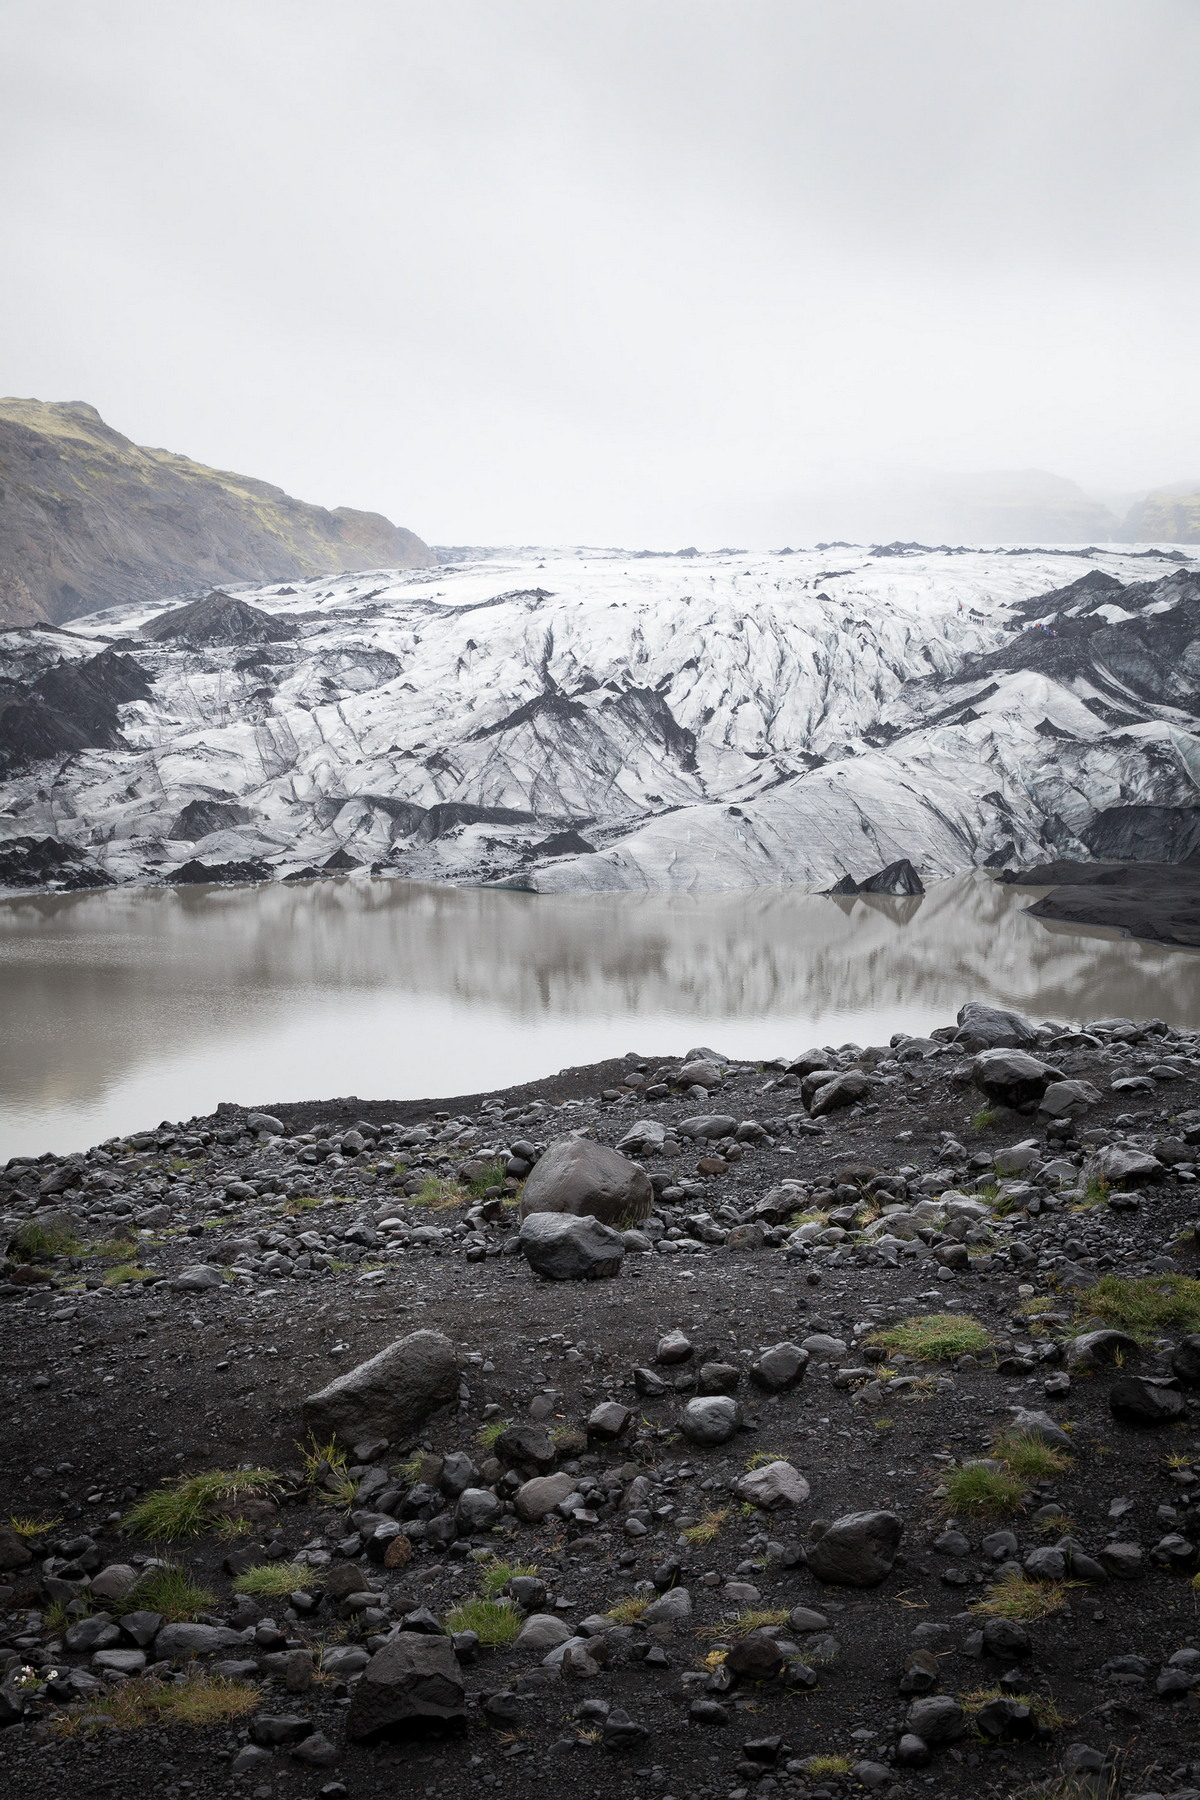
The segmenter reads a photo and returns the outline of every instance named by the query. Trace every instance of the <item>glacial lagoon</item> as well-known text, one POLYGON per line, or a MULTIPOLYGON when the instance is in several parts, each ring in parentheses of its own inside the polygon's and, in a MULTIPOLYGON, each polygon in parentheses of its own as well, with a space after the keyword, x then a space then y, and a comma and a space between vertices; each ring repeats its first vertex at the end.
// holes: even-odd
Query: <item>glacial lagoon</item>
POLYGON ((1200 956, 1092 931, 1042 925, 1024 913, 1033 896, 977 873, 933 885, 924 898, 837 900, 793 889, 688 895, 539 896, 504 890, 432 886, 361 876, 292 885, 113 889, 72 894, 7 896, 0 904, 0 1156, 81 1149, 115 1134, 213 1110, 221 1099, 253 1103, 339 1096, 401 1099, 482 1093, 631 1050, 650 1058, 705 1044, 743 1061, 849 1041, 865 1044, 947 1023, 968 996, 1066 1022, 1113 1015, 1160 1016, 1177 1026, 1200 1027, 1200 956))

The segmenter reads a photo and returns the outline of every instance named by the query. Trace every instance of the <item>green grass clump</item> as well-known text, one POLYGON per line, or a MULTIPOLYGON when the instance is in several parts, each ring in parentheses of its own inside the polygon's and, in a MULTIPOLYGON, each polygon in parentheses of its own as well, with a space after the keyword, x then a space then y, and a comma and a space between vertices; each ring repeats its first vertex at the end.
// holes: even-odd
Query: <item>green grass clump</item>
POLYGON ((246 1470, 210 1471, 169 1481, 134 1505, 123 1521, 125 1533, 158 1542, 170 1542, 187 1537, 200 1535, 212 1526, 214 1512, 225 1502, 266 1495, 278 1479, 272 1470, 259 1468, 246 1470))
POLYGON ((840 1777, 849 1774, 851 1769, 851 1761, 849 1756, 835 1753, 819 1753, 803 1759, 804 1773, 809 1776, 822 1777, 840 1777))
POLYGON ((618 1625, 625 1626, 633 1625, 643 1616, 650 1602, 645 1596, 634 1596, 625 1597, 608 1609, 607 1616, 613 1619, 618 1625))
POLYGON ((296 1445, 300 1451, 307 1483, 337 1506, 348 1506, 354 1497, 357 1484, 347 1473, 349 1465, 347 1455, 333 1438, 321 1445, 311 1435, 306 1445, 296 1445))
POLYGON ((236 1577, 233 1583, 234 1591, 259 1598, 278 1598, 304 1588, 314 1578, 311 1568, 304 1564, 281 1560, 253 1565, 236 1577))
POLYGON ((946 1509, 951 1515, 982 1516, 1010 1516, 1021 1508, 1026 1485, 1012 1474, 979 1466, 957 1468, 945 1479, 946 1509))
POLYGON ((446 1624, 451 1632, 474 1632, 483 1648, 498 1648, 510 1646, 519 1634, 523 1621, 519 1611, 502 1598, 476 1598, 462 1601, 446 1614, 446 1624))
POLYGON ((70 1738, 91 1730, 110 1729, 132 1731, 151 1725, 178 1724, 195 1730, 221 1725, 259 1709, 263 1692, 258 1685, 219 1676, 195 1675, 167 1685, 148 1675, 127 1681, 86 1702, 79 1710, 56 1717, 49 1728, 57 1738, 70 1738))
POLYGON ((999 1110, 992 1107, 984 1107, 975 1112, 970 1121, 972 1129, 977 1132, 982 1132, 990 1128, 996 1123, 1000 1116, 999 1110))
POLYGON ((1179 1274, 1166 1273, 1142 1278, 1103 1275, 1086 1295, 1087 1315, 1101 1318, 1108 1324, 1123 1329, 1140 1342, 1148 1342, 1161 1335, 1176 1333, 1187 1334, 1200 1330, 1200 1280, 1179 1274))
POLYGON ((477 1441, 481 1448, 490 1453, 493 1451, 497 1440, 513 1421, 506 1418, 496 1418, 484 1424, 477 1433, 477 1441))
POLYGON ((1059 1611, 1066 1603, 1069 1589, 1081 1586, 1079 1582, 1059 1581, 1034 1582, 1018 1572, 1004 1577, 989 1588, 984 1598, 971 1604, 969 1610, 982 1615, 1004 1617, 1024 1621, 1041 1619, 1059 1611))
POLYGON ((160 1613, 167 1622, 179 1622, 194 1619, 197 1613, 208 1609, 216 1603, 216 1597, 212 1590, 192 1580, 185 1569, 177 1564, 149 1569, 115 1608, 120 1612, 146 1611, 160 1613))
POLYGON ((950 1361, 965 1353, 977 1354, 991 1347, 992 1340, 985 1326, 969 1315, 946 1314, 915 1317, 885 1331, 873 1333, 869 1341, 885 1348, 923 1361, 950 1361))
POLYGON ((33 1261, 48 1260, 57 1256, 83 1254, 83 1246, 70 1227, 64 1223, 29 1221, 20 1226, 12 1236, 9 1247, 11 1254, 33 1261))
POLYGON ((781 1460, 785 1460, 782 1452, 776 1449, 756 1450, 747 1460, 744 1466, 747 1473, 756 1469, 781 1460))
POLYGON ((104 1277, 104 1285, 112 1287, 132 1282, 136 1283, 157 1279, 156 1272, 133 1262, 118 1265, 107 1271, 104 1277))
POLYGON ((507 1177, 506 1159, 498 1158, 486 1163, 482 1173, 466 1183, 466 1192, 473 1198, 479 1199, 485 1197, 487 1189, 495 1187, 503 1187, 507 1177))
POLYGON ((1051 1697, 1025 1693, 1010 1694, 996 1686, 972 1691, 961 1696, 960 1703, 968 1716, 974 1716, 985 1705, 995 1699, 1010 1698, 1029 1709, 1038 1725, 1046 1730, 1055 1731, 1062 1729, 1068 1722, 1051 1697))
POLYGON ((420 1207, 433 1211, 448 1210, 464 1204, 469 1197, 466 1190, 454 1181, 430 1174, 425 1177, 421 1188, 417 1194, 408 1196, 406 1203, 411 1206, 420 1207))
POLYGON ((35 1539, 46 1534, 63 1522, 62 1514, 41 1518, 31 1515, 22 1515, 10 1514, 8 1523, 10 1528, 19 1536, 28 1539, 35 1539))
POLYGON ((1001 1434, 994 1443, 992 1453, 994 1457, 1004 1462, 1013 1474, 1028 1482, 1048 1480, 1064 1472, 1071 1466, 1072 1460, 1064 1451, 1046 1443, 1033 1432, 1010 1431, 1001 1434))
POLYGON ((711 1510, 703 1514, 697 1524, 687 1528, 681 1534, 689 1544, 695 1547, 703 1546, 715 1540, 730 1514, 730 1508, 711 1510))
POLYGON ((482 1596, 486 1599, 499 1598, 510 1580, 519 1577, 536 1577, 539 1572, 537 1564, 497 1560, 490 1561, 483 1566, 481 1586, 482 1596))
POLYGON ((788 1609, 745 1609, 734 1618, 706 1628, 702 1631, 702 1635, 717 1638, 743 1638, 760 1629, 777 1628, 785 1625, 789 1617, 788 1609))

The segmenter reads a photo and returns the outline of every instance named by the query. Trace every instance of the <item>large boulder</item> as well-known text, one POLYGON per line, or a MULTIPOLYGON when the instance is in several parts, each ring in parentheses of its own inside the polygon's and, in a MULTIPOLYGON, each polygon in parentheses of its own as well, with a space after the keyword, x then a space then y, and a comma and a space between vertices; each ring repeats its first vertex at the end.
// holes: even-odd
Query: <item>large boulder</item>
POLYGON ((1165 1175, 1166 1170, 1162 1162, 1153 1154, 1135 1146, 1122 1144, 1103 1145, 1095 1154, 1089 1166, 1089 1172, 1102 1176, 1113 1187, 1129 1181, 1156 1181, 1165 1175))
POLYGON ((342 1375, 303 1402, 304 1425, 319 1442, 333 1436, 350 1445, 372 1437, 382 1437, 393 1443, 403 1442, 438 1408, 457 1399, 461 1379, 456 1354, 450 1341, 440 1333, 423 1329, 404 1337, 342 1375))
POLYGON ((957 1018, 958 1029, 954 1040, 972 1053, 999 1048, 1019 1048, 1037 1043, 1037 1031, 1029 1021, 1014 1012, 990 1007, 981 1003, 968 1002, 958 1011, 957 1018))
POLYGON ((988 1099, 1013 1108, 1018 1108, 1038 1102, 1049 1086, 1063 1080, 1062 1072, 1051 1068, 1038 1058, 1016 1049, 991 1049, 976 1056, 971 1071, 974 1084, 988 1099))
POLYGON ((767 1510, 779 1505, 802 1505, 810 1496, 810 1484, 791 1463, 785 1460, 776 1460, 748 1471, 737 1482, 737 1494, 743 1501, 767 1510))
POLYGON ((818 1086, 809 1103, 809 1113, 815 1118, 824 1116, 831 1112, 853 1105, 865 1097, 874 1085, 870 1078, 859 1070, 851 1069, 818 1086))
POLYGON ((864 1587, 877 1585, 891 1572, 902 1535, 902 1521, 896 1514, 886 1511, 850 1513, 837 1519, 808 1551, 808 1566, 815 1578, 832 1584, 864 1587))
POLYGON ((521 1204, 521 1218, 543 1213, 590 1217, 606 1225, 626 1225, 643 1219, 651 1209, 654 1194, 646 1172, 613 1149, 576 1133, 554 1140, 536 1164, 525 1183, 521 1204))
POLYGON ((576 1477, 564 1472, 556 1474, 533 1477, 516 1490, 513 1500, 514 1508, 521 1519, 529 1523, 537 1523, 546 1517, 577 1488, 576 1477))
POLYGON ((735 1434, 741 1422, 741 1409, 732 1398, 723 1395, 693 1399, 688 1402, 681 1415, 680 1427, 685 1439, 698 1446, 713 1447, 728 1442, 735 1434))
POLYGON ((417 1731, 436 1725, 465 1726, 467 1715, 464 1687, 457 1658, 449 1638, 402 1630, 372 1656, 355 1687, 348 1717, 348 1735, 359 1740, 384 1730, 417 1731))
POLYGON ((596 1217, 549 1211, 529 1213, 522 1221, 519 1234, 519 1246, 533 1272, 551 1280, 581 1280, 607 1277, 618 1274, 625 1252, 625 1244, 621 1233, 602 1223, 596 1217))
POLYGON ((1183 1417, 1186 1407, 1184 1397, 1178 1390, 1138 1376, 1127 1376, 1115 1382, 1108 1395, 1110 1409, 1115 1417, 1129 1424, 1148 1426, 1172 1423, 1183 1417))
POLYGON ((1039 1102, 1039 1114, 1048 1120, 1075 1119, 1083 1116, 1091 1106, 1098 1104, 1103 1096, 1092 1083, 1081 1080, 1065 1080, 1050 1083, 1041 1096, 1039 1102))
POLYGON ((215 1626, 200 1623, 181 1622, 165 1624, 154 1639, 155 1660, 184 1659, 227 1652, 238 1646, 244 1646, 245 1640, 242 1633, 229 1627, 215 1626))

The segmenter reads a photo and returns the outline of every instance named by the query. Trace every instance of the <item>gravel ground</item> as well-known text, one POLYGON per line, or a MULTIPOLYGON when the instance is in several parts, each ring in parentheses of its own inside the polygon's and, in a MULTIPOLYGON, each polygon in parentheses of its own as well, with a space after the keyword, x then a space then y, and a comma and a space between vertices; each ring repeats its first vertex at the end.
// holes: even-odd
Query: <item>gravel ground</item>
POLYGON ((1200 1328, 1193 1136, 1200 1141, 1200 1038, 1112 1020, 1083 1032, 1041 1026, 1027 1048, 1065 1082, 1093 1083, 1062 1120, 984 1100, 973 1045, 937 1037, 744 1068, 708 1052, 624 1058, 494 1094, 421 1102, 277 1102, 164 1125, 76 1158, 9 1163, 0 1180, 9 1252, 3 1294, 7 1437, 0 1530, 0 1756, 6 1793, 254 1796, 491 1793, 653 1797, 1023 1794, 1070 1771, 1086 1745, 1125 1795, 1200 1791, 1200 1630, 1191 1578, 1200 1561, 1200 1388, 1178 1378, 1181 1339, 1200 1328), (441 1734, 352 1737, 358 1670, 405 1618, 444 1623, 499 1560, 537 1567, 525 1609, 561 1620, 592 1647, 565 1676, 542 1666, 546 1648, 457 1646, 465 1695, 462 1720, 441 1734), (643 1120, 663 1127, 664 1150, 636 1155, 655 1185, 654 1209, 613 1279, 554 1282, 536 1277, 516 1243, 518 1181, 569 1130, 615 1145, 643 1120), (143 1647, 170 1691, 201 1670, 227 1669, 243 1710, 216 1724, 109 1724, 131 1671, 93 1658, 137 1647, 128 1630, 81 1644, 80 1620, 121 1610, 89 1587, 115 1564, 145 1578, 155 1558, 177 1562, 207 1592, 180 1616, 244 1634, 200 1664, 152 1639, 143 1647), (459 1395, 404 1438, 336 1466, 304 1461, 303 1398, 418 1328, 445 1334, 460 1361, 459 1395), (1044 1413, 1069 1433, 1060 1468, 1029 1478, 1011 1517, 954 1512, 944 1484, 1013 1422, 1017 1408, 1044 1413), (276 1472, 268 1493, 170 1546, 123 1528, 128 1511, 166 1479, 245 1465, 276 1472), (1149 1331, 1112 1366, 1069 1368, 1073 1333, 1112 1320, 1113 1277, 1162 1285, 1176 1276, 1177 1322, 1149 1331), (874 1586, 833 1585, 808 1564, 831 1522, 858 1512, 896 1513, 904 1526, 894 1567, 874 1586), (532 1468, 494 1455, 494 1432, 509 1421, 551 1429, 557 1468, 574 1477, 569 1505, 531 1524, 511 1501, 532 1468), (1048 1609, 1004 1655, 979 1640, 990 1589, 1034 1551, 1034 1587, 1048 1609), (897 1360, 872 1335, 929 1314, 979 1322, 989 1341, 975 1355, 897 1360), (741 1424, 729 1442, 705 1449, 681 1436, 681 1414, 714 1362, 733 1369, 741 1424), (811 1487, 809 1498, 765 1511, 736 1490, 752 1460, 788 1462, 811 1487), (966 1708, 914 1766, 901 1744, 923 1684, 966 1708), (448 1529, 462 1454, 503 1511, 488 1530, 448 1529), (757 1682, 720 1664, 759 1611, 785 1672, 757 1682), (1165 1381, 1172 1418, 1138 1426, 1112 1411, 1114 1389, 1133 1374, 1165 1381), (265 1601, 233 1594, 246 1567, 299 1560, 306 1583, 265 1601), (808 1344, 804 1378, 774 1393, 750 1374, 764 1348, 808 1344), (983 1694, 1027 1695, 1032 1709, 995 1742, 974 1723, 983 1694), (611 1399, 630 1413, 614 1442, 586 1429, 594 1408, 611 1399), (851 1076, 844 1106, 814 1119, 829 1070, 851 1076), (644 1620, 639 1605, 683 1590, 687 1616, 644 1620), (689 1138, 684 1123, 720 1115, 741 1129, 689 1138), (678 1329, 692 1347, 679 1361, 659 1360, 661 1339, 678 1329), (406 1563, 372 1560, 398 1534, 412 1547, 406 1563), (716 1064, 705 1088, 678 1076, 695 1062, 716 1064), (376 1599, 352 1607, 355 1570, 376 1599))

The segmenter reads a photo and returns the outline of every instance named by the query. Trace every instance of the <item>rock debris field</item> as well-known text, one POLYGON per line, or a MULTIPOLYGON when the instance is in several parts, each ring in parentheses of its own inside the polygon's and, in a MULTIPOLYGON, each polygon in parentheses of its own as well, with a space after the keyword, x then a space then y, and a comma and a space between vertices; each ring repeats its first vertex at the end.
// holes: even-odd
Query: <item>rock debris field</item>
POLYGON ((1200 1158, 1200 1037, 1152 1020, 1041 1024, 969 1003, 930 1038, 816 1048, 746 1067, 703 1045, 673 1057, 629 1056, 510 1091, 435 1102, 267 1102, 143 1131, 75 1156, 10 1161, 3 1172, 6 1443, 0 1553, 0 1782, 12 1797, 127 1796, 619 1795, 646 1800, 832 1800, 851 1793, 1200 1795, 1200 1283, 1196 1163, 1200 1158))

